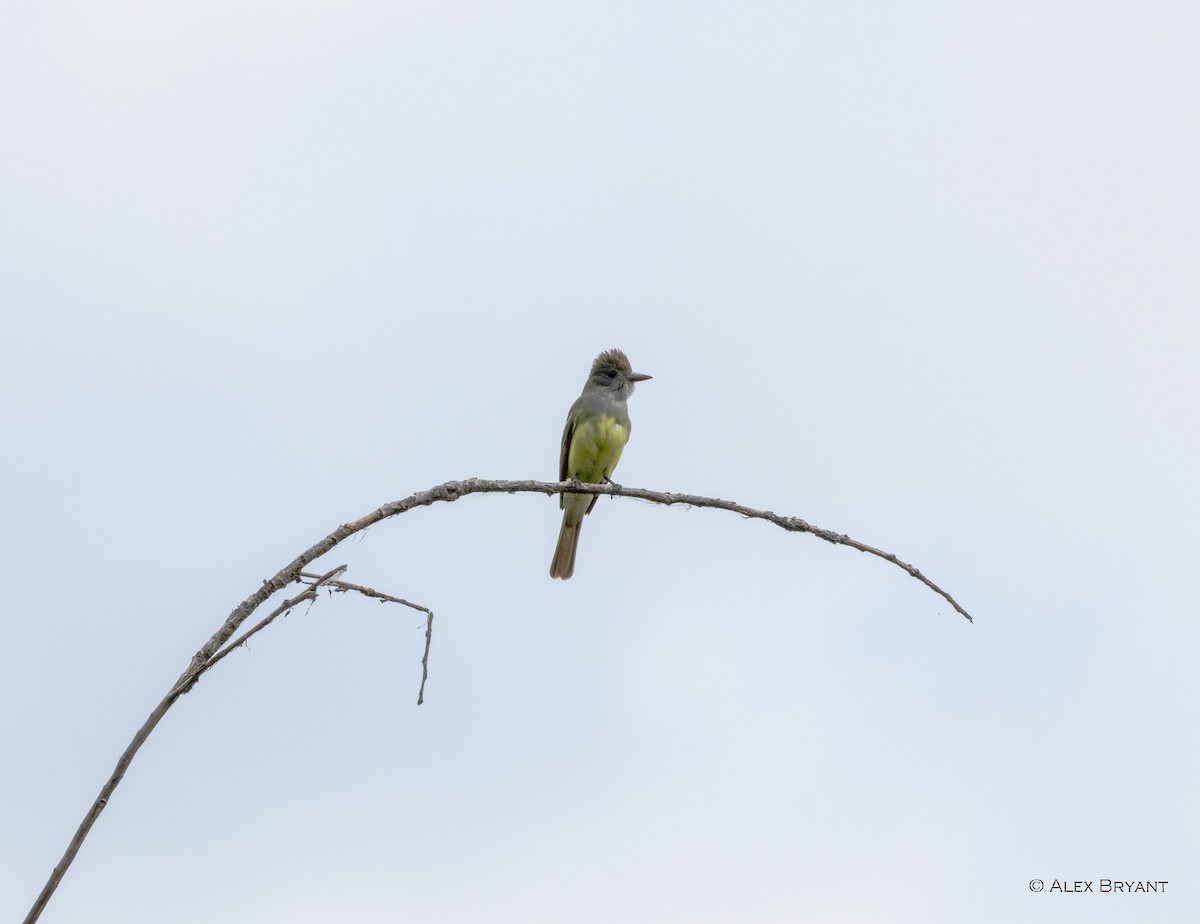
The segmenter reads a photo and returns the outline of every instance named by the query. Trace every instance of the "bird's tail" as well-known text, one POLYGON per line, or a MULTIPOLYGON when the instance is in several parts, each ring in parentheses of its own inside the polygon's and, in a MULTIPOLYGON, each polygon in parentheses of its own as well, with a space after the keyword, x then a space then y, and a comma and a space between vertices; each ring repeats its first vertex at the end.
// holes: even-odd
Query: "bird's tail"
POLYGON ((569 514, 564 514, 564 518, 550 570, 550 576, 554 578, 569 579, 573 573, 577 546, 581 522, 572 524, 568 523, 569 514))

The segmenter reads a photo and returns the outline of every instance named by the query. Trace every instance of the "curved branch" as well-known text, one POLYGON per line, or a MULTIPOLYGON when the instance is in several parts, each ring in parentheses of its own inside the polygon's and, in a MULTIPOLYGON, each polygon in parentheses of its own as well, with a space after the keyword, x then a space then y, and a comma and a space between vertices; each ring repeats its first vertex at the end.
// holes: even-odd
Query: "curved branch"
POLYGON ((662 492, 613 484, 590 484, 575 482, 506 481, 471 478, 466 480, 449 482, 386 505, 342 528, 356 532, 381 520, 420 506, 427 506, 440 501, 450 502, 467 495, 479 493, 540 493, 551 495, 566 492, 631 497, 669 506, 679 504, 690 506, 726 510, 748 518, 766 520, 788 531, 808 533, 831 544, 843 545, 880 558, 897 566, 942 597, 960 614, 973 623, 973 618, 951 595, 926 577, 916 567, 901 560, 896 556, 842 534, 815 526, 800 518, 783 516, 730 501, 703 496, 662 492))
MULTIPOLYGON (((232 649, 217 654, 243 623, 262 603, 300 577, 303 568, 353 535, 381 521, 413 509, 441 502, 452 502, 469 495, 488 493, 594 494, 636 498, 665 505, 679 504, 727 510, 747 518, 763 519, 789 531, 807 533, 832 544, 848 546, 894 564, 944 598, 955 610, 971 622, 973 618, 945 591, 928 579, 915 567, 882 550, 867 545, 842 534, 816 527, 797 517, 788 517, 715 498, 624 487, 613 483, 597 485, 574 482, 511 481, 473 478, 445 483, 388 504, 338 528, 295 558, 232 610, 220 628, 204 644, 125 749, 26 918, 24 924, 36 922, 140 747, 172 705, 195 686, 202 674, 232 649)), ((302 601, 313 599, 315 584, 307 586, 304 592, 280 605, 261 625, 302 601)), ((318 584, 330 580, 343 569, 339 568, 324 576, 318 584)))

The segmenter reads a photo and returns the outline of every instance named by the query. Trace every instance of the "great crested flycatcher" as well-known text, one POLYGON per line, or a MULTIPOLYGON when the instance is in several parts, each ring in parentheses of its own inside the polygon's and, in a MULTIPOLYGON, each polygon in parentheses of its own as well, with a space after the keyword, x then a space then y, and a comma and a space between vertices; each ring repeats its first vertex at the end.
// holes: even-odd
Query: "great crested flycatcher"
MULTIPOLYGON (((651 379, 649 375, 633 372, 628 359, 622 351, 614 349, 602 353, 594 360, 588 379, 579 397, 570 408, 562 437, 559 471, 559 481, 573 480, 596 484, 608 482, 620 458, 631 429, 626 402, 636 382, 651 379)), ((562 525, 550 570, 550 577, 568 579, 573 575, 576 551, 582 520, 594 507, 598 495, 562 494, 559 505, 564 511, 562 525)))

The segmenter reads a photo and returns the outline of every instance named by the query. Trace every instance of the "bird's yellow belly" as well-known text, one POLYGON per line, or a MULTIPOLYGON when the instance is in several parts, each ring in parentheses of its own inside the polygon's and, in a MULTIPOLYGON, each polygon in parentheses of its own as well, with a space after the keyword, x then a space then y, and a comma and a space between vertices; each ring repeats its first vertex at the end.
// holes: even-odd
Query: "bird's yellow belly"
POLYGON ((582 422, 577 425, 573 434, 568 456, 567 478, 589 483, 601 483, 610 477, 620 458, 629 434, 629 427, 610 416, 599 416, 582 422))

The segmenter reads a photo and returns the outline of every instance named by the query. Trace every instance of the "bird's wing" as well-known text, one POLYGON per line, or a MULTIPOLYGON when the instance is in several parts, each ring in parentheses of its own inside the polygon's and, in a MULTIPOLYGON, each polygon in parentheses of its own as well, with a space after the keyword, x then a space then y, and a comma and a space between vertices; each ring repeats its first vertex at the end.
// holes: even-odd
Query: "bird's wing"
MULTIPOLYGON (((563 433, 560 451, 559 480, 563 481, 567 480, 567 469, 570 444, 573 436, 579 405, 579 399, 570 408, 563 433)), ((565 495, 560 495, 560 509, 565 506, 565 495)))

